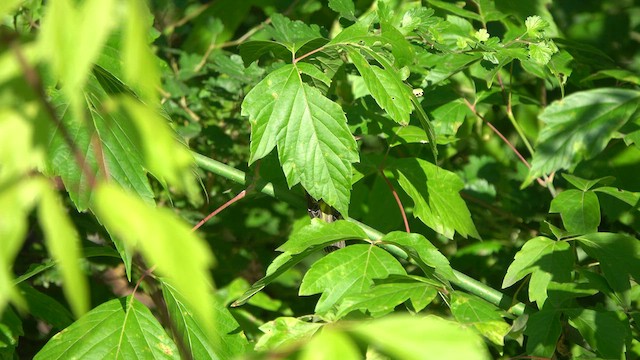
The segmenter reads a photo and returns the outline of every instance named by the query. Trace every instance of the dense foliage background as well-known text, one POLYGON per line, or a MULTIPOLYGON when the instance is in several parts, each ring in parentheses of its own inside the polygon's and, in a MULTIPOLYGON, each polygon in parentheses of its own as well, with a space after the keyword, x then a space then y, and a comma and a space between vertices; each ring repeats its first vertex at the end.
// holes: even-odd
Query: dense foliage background
POLYGON ((640 266, 639 219, 640 121, 640 7, 633 1, 496 1, 224 0, 215 1, 3 0, 0 11, 0 359, 29 358, 296 358, 313 359, 536 358, 640 358, 640 266), (321 249, 339 240, 348 240, 346 248, 326 254, 321 249), (345 220, 329 222, 309 218, 320 211, 345 220))

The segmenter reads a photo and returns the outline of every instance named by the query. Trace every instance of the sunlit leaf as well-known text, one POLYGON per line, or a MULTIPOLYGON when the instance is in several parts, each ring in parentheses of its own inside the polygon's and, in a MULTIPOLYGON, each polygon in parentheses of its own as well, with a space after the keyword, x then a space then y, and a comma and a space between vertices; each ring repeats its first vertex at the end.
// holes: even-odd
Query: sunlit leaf
POLYGON ((324 325, 320 323, 311 323, 300 320, 296 318, 286 317, 280 317, 273 321, 268 322, 260 327, 260 330, 265 333, 258 341, 255 346, 256 350, 260 350, 273 349, 290 345, 302 340, 308 339, 324 325))
POLYGON ((328 5, 331 9, 339 13, 343 17, 347 19, 355 21, 356 20, 355 13, 355 8, 353 0, 329 0, 328 5))
POLYGON ((129 247, 140 250, 144 256, 149 267, 154 266, 158 273, 173 280, 177 290, 183 295, 190 307, 202 322, 209 333, 214 331, 211 289, 212 285, 209 268, 213 263, 213 258, 209 248, 190 228, 169 210, 151 207, 138 198, 113 185, 103 184, 96 191, 95 202, 92 207, 105 226, 110 232, 123 239, 129 247))
POLYGON ((293 254, 297 254, 313 246, 322 245, 326 245, 343 240, 356 239, 364 239, 368 238, 362 229, 353 223, 343 220, 339 220, 334 222, 328 223, 320 219, 312 219, 311 224, 304 227, 293 233, 287 241, 276 250, 293 254))
POLYGON ((464 186, 462 180, 455 174, 424 160, 413 158, 388 160, 387 169, 393 169, 398 175, 398 180, 402 188, 411 198, 415 205, 414 214, 431 228, 449 238, 453 238, 454 233, 457 232, 464 237, 471 236, 479 239, 478 234, 468 209, 459 192, 464 186))
POLYGON ((390 316, 371 322, 361 323, 353 331, 357 337, 366 341, 384 354, 394 359, 418 360, 427 358, 432 359, 452 359, 485 360, 490 358, 487 350, 481 337, 470 329, 462 328, 459 323, 432 316, 424 317, 406 316, 390 316))
POLYGON ((124 299, 116 299, 103 303, 86 314, 64 330, 52 337, 47 343, 36 355, 34 359, 38 360, 78 358, 83 358, 87 357, 105 359, 180 359, 177 347, 150 311, 141 303, 131 296, 124 299))
POLYGON ((456 320, 463 324, 471 325, 481 334, 495 344, 500 346, 504 346, 504 338, 511 329, 511 325, 505 322, 502 316, 502 310, 486 301, 471 295, 456 291, 451 294, 450 307, 452 313, 456 320))
POLYGON ((267 31, 275 41, 284 45, 289 48, 292 53, 294 53, 308 42, 323 37, 318 26, 314 24, 308 25, 301 21, 297 20, 293 21, 283 15, 276 13, 271 16, 271 25, 267 31))
POLYGON ((529 285, 529 300, 538 302, 540 308, 547 298, 547 287, 550 281, 559 282, 570 282, 572 278, 571 275, 575 259, 569 243, 562 241, 556 241, 543 237, 537 237, 527 241, 519 252, 515 255, 515 259, 508 268, 502 284, 503 288, 509 287, 527 275, 531 274, 531 279, 529 285))
POLYGON ((167 281, 162 281, 162 291, 170 318, 194 359, 227 359, 239 356, 248 348, 248 342, 240 333, 232 333, 240 327, 227 309, 216 303, 214 307, 215 312, 214 319, 216 325, 214 334, 208 335, 205 327, 190 309, 185 300, 178 290, 167 281))
POLYGON ((396 259, 387 252, 375 246, 360 244, 355 244, 333 252, 315 263, 304 276, 300 289, 299 294, 304 295, 322 294, 316 306, 316 312, 321 313, 326 312, 334 305, 346 296, 359 293, 369 288, 373 283, 373 279, 379 279, 384 278, 391 274, 405 274, 405 270, 396 259))
POLYGON ((580 161, 592 158, 602 151, 620 127, 629 121, 636 117, 635 113, 639 103, 640 92, 634 90, 602 88, 575 93, 553 103, 542 112, 540 118, 545 124, 539 136, 529 175, 530 179, 562 169, 573 169, 580 161))
POLYGON ((61 271, 64 282, 63 289, 74 313, 78 316, 89 310, 89 292, 86 278, 80 267, 80 239, 57 193, 48 188, 43 188, 38 209, 38 218, 44 234, 47 248, 53 258, 57 260, 61 271))
POLYGON ((348 335, 341 331, 328 328, 323 328, 303 347, 299 359, 302 360, 332 360, 336 359, 347 360, 357 360, 362 359, 362 355, 357 345, 348 335))
POLYGON ((285 65, 267 76, 247 94, 242 105, 242 113, 249 116, 251 124, 251 163, 267 155, 277 144, 279 159, 290 187, 300 182, 308 193, 317 200, 322 199, 345 216, 348 212, 351 185, 352 163, 359 160, 355 141, 346 124, 346 118, 339 105, 325 97, 316 89, 303 82, 296 65, 285 65))

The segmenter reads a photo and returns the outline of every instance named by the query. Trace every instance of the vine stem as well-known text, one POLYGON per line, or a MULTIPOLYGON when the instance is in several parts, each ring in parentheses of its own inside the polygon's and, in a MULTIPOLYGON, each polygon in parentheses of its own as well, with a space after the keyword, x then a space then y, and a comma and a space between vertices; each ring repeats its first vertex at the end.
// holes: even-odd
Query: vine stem
MULTIPOLYGON (((528 311, 525 304, 515 301, 507 295, 502 293, 471 277, 454 269, 453 272, 456 278, 450 281, 451 283, 503 309, 507 310, 516 315, 521 315, 528 311)), ((246 174, 243 172, 230 166, 200 154, 192 152, 196 162, 196 165, 203 169, 243 185, 246 183, 246 174)), ((287 189, 277 187, 262 180, 256 181, 256 189, 265 194, 272 196, 296 206, 305 206, 302 198, 297 196, 287 189)), ((347 220, 357 225, 373 240, 379 240, 384 234, 354 219, 347 218, 347 220)), ((395 246, 386 244, 382 246, 393 255, 406 259, 409 256, 403 250, 395 246)))

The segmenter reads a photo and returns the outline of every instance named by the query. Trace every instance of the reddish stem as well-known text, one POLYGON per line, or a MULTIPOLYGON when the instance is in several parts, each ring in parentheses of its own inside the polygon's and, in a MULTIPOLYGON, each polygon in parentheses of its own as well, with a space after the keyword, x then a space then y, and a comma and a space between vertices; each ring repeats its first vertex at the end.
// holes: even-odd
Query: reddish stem
POLYGON ((201 227, 202 225, 208 221, 213 217, 229 206, 238 201, 246 196, 247 190, 244 190, 241 192, 233 198, 212 212, 192 228, 192 231, 194 231, 201 227))
POLYGON ((408 233, 412 233, 409 226, 407 217, 402 203, 393 185, 385 175, 383 170, 380 170, 380 173, 390 189, 395 199, 402 216, 405 227, 405 231, 408 233))

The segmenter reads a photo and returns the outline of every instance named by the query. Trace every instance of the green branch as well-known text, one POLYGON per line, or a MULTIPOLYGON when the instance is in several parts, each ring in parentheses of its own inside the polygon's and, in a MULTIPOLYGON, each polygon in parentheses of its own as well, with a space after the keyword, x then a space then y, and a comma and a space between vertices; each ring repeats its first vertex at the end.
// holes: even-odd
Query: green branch
MULTIPOLYGON (((519 302, 515 302, 512 298, 458 271, 454 270, 457 280, 451 282, 458 287, 516 315, 522 315, 526 310, 525 304, 519 302)), ((245 173, 230 166, 194 152, 192 152, 198 166, 203 169, 226 178, 242 185, 246 185, 247 177, 245 173)), ((255 189, 263 193, 287 202, 293 205, 305 206, 302 198, 296 195, 287 189, 281 189, 276 187, 272 184, 258 178, 255 182, 255 189)), ((348 220, 360 226, 371 239, 376 240, 382 237, 384 234, 354 219, 349 218, 348 220)), ((408 258, 407 254, 399 248, 394 246, 384 245, 385 249, 397 257, 408 258)))

